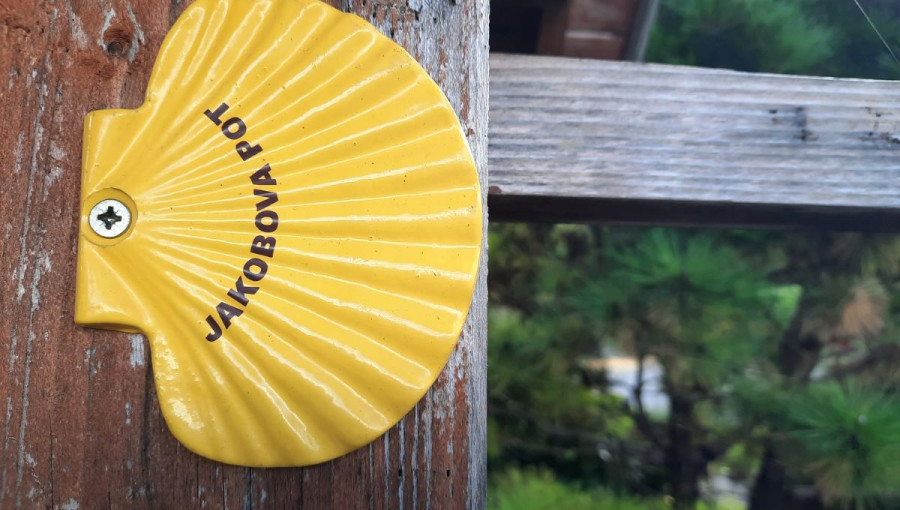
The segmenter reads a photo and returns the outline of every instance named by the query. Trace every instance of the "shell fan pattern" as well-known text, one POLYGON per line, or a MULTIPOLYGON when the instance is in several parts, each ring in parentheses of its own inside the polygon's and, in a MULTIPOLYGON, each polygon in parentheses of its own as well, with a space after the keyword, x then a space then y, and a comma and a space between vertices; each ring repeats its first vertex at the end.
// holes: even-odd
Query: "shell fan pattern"
MULTIPOLYGON (((482 249, 482 195, 476 169, 454 111, 435 83, 405 51, 362 20, 314 0, 198 0, 183 13, 162 44, 143 105, 135 110, 96 111, 86 117, 75 321, 97 327, 147 334, 156 386, 164 417, 173 434, 193 452, 222 462, 250 466, 302 466, 330 460, 371 442, 402 418, 433 384, 457 342, 470 304, 482 249), (91 208, 105 199, 118 200, 131 211, 130 224, 121 236, 107 239, 91 228, 91 208)), ((110 210, 103 221, 111 224, 122 219, 110 210)))

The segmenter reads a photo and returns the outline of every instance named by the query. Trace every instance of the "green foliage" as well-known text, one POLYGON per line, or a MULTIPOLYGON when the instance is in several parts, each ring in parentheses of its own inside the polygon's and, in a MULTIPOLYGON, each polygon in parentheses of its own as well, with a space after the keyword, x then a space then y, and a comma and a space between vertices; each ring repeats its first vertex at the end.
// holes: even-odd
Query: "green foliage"
POLYGON ((556 480, 550 472, 545 470, 521 470, 513 469, 499 477, 491 484, 488 496, 488 510, 669 510, 668 506, 661 500, 654 501, 615 495, 607 491, 584 489, 576 485, 567 484, 556 480))
POLYGON ((593 325, 563 303, 561 290, 570 286, 581 273, 577 269, 593 259, 593 237, 589 229, 566 226, 529 228, 523 224, 491 227, 490 242, 497 255, 490 258, 489 284, 491 300, 488 317, 490 337, 488 348, 490 368, 488 372, 489 438, 489 464, 493 470, 520 463, 543 463, 570 479, 596 482, 609 479, 606 464, 598 460, 597 443, 621 441, 631 435, 632 423, 620 398, 601 390, 602 381, 591 381, 577 363, 583 354, 595 352, 598 346, 593 325))
POLYGON ((897 397, 853 383, 841 385, 835 382, 815 384, 796 394, 785 411, 790 424, 786 438, 789 447, 796 447, 795 454, 807 472, 813 476, 817 485, 828 498, 855 504, 857 509, 875 505, 879 497, 900 495, 900 401, 897 397))
POLYGON ((602 320, 607 332, 621 339, 630 339, 630 348, 638 352, 652 352, 665 366, 669 383, 682 387, 699 384, 708 389, 729 378, 742 376, 742 371, 770 353, 773 330, 783 326, 772 319, 791 316, 796 303, 796 292, 768 281, 766 275, 773 267, 758 267, 748 258, 727 244, 721 235, 682 230, 651 229, 638 231, 606 231, 602 263, 585 272, 581 284, 572 290, 572 301, 594 316, 604 310, 607 314, 602 320))
POLYGON ((577 370, 575 359, 566 354, 566 346, 561 346, 568 333, 579 330, 579 324, 575 323, 566 328, 565 322, 543 317, 523 318, 519 312, 504 307, 492 307, 489 312, 489 329, 492 333, 489 345, 489 359, 498 361, 489 372, 490 395, 501 413, 509 413, 514 420, 509 426, 519 431, 509 438, 521 438, 529 431, 537 429, 554 430, 558 433, 583 431, 589 435, 609 434, 616 436, 627 434, 630 428, 629 421, 620 416, 621 401, 614 396, 593 390, 584 384, 577 370), (533 415, 530 409, 540 409, 540 415, 533 415))
MULTIPOLYGON (((559 481, 547 469, 517 469, 513 468, 491 479, 488 492, 488 510, 672 510, 671 498, 662 497, 654 498, 631 497, 600 489, 586 489, 578 485, 559 481)), ((694 510, 745 510, 746 506, 736 501, 730 501, 720 504, 698 503, 694 510)))
MULTIPOLYGON (((900 257, 900 239, 886 236, 649 229, 606 229, 597 227, 504 225, 491 227, 492 249, 505 248, 490 260, 492 305, 489 311, 489 451, 492 472, 520 465, 544 465, 563 479, 582 487, 605 486, 663 496, 671 485, 660 478, 669 462, 695 462, 701 477, 712 460, 714 470, 751 480, 767 444, 776 444, 791 483, 811 483, 838 504, 886 503, 898 481, 889 464, 900 438, 887 423, 900 423, 896 402, 889 392, 873 392, 861 386, 806 381, 816 365, 823 374, 846 368, 833 352, 866 352, 879 346, 897 344, 898 335, 890 317, 900 312, 894 291, 900 284, 895 255, 900 257), (649 415, 649 426, 636 420, 634 408, 611 394, 601 366, 592 368, 602 349, 611 347, 620 353, 654 357, 661 366, 666 395, 689 405, 680 416, 649 415), (688 441, 707 457, 662 460, 669 432, 682 429, 676 441, 688 441), (784 342, 790 340, 799 360, 784 364, 784 342), (865 415, 864 437, 856 429, 860 415, 865 415), (509 263, 516 271, 497 267, 509 263)), ((851 364, 855 378, 877 383, 900 380, 895 368, 893 377, 851 364)))
MULTIPOLYGON (((852 0, 662 0, 658 22, 652 35, 647 55, 648 61, 716 67, 723 67, 748 71, 896 79, 900 70, 852 0)), ((900 6, 893 0, 867 0, 862 2, 870 16, 895 49, 900 47, 900 6)))
POLYGON ((640 444, 652 438, 635 430, 630 408, 608 392, 603 374, 576 362, 598 356, 602 344, 615 345, 621 352, 652 354, 663 364, 667 392, 687 398, 696 406, 697 441, 723 441, 743 426, 740 417, 723 404, 730 397, 725 382, 748 378, 748 370, 772 355, 774 334, 791 318, 800 294, 796 286, 772 283, 766 276, 783 265, 782 260, 731 247, 726 241, 760 244, 759 236, 747 233, 700 233, 688 230, 642 229, 612 230, 573 226, 538 227, 531 231, 519 225, 492 227, 492 246, 504 246, 504 253, 491 258, 490 278, 500 278, 492 288, 494 303, 489 311, 489 353, 490 459, 492 466, 538 463, 550 464, 570 479, 613 482, 617 487, 636 485, 663 489, 653 481, 653 459, 640 444), (645 473, 633 473, 621 456, 643 460, 645 473), (509 263, 518 270, 515 275, 492 269, 509 263), (597 449, 601 443, 608 452, 606 461, 598 462, 597 449))
POLYGON ((728 67, 750 71, 766 70, 775 72, 798 73, 820 66, 832 56, 839 34, 834 26, 822 23, 809 15, 811 1, 786 2, 782 0, 692 0, 663 0, 658 24, 648 49, 648 60, 652 61, 715 67, 728 67))

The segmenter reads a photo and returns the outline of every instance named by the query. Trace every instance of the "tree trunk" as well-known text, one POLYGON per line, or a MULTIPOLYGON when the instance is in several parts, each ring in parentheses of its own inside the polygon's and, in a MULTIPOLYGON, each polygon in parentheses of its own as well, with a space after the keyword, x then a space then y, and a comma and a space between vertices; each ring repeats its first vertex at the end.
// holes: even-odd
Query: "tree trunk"
MULTIPOLYGON (((786 380, 801 384, 805 383, 819 358, 823 346, 817 338, 808 334, 803 336, 802 326, 807 315, 814 306, 809 297, 804 295, 801 299, 794 316, 780 343, 778 353, 778 362, 779 370, 786 380)), ((801 508, 793 493, 792 485, 772 443, 767 442, 760 470, 752 488, 749 510, 797 510, 801 508)))
POLYGON ((821 510, 825 508, 817 492, 809 490, 805 496, 799 495, 795 488, 795 483, 789 478, 783 465, 778 461, 777 453, 769 443, 766 447, 761 467, 751 494, 748 510, 821 510))
POLYGON ((665 453, 665 461, 668 474, 671 494, 675 500, 675 509, 693 509, 700 496, 699 487, 700 478, 705 475, 706 463, 701 456, 700 450, 694 439, 694 432, 697 427, 693 415, 693 401, 675 391, 669 391, 671 406, 668 422, 668 447, 665 453))
POLYGON ((808 296, 804 295, 801 299, 794 316, 779 345, 778 354, 778 364, 779 370, 788 380, 802 383, 807 381, 819 358, 823 346, 818 338, 808 333, 804 335, 803 328, 804 321, 815 305, 808 296))
POLYGON ((786 486, 786 474, 784 468, 776 457, 774 449, 771 445, 766 445, 761 467, 752 490, 749 506, 749 510, 776 510, 787 509, 791 503, 791 495, 786 486))

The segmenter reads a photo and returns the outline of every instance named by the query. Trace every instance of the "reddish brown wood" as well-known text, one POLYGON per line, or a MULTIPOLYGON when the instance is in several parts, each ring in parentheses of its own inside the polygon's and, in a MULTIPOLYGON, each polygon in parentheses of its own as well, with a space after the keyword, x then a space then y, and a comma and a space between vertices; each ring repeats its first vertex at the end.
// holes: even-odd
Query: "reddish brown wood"
MULTIPOLYGON (((306 469, 250 469, 211 462, 186 451, 169 433, 161 416, 152 381, 146 341, 142 336, 86 329, 73 325, 73 305, 82 128, 82 117, 90 110, 140 105, 157 50, 167 30, 189 2, 178 0, 0 0, 0 65, 5 81, 0 83, 0 109, 4 126, 0 151, 0 223, 2 230, 0 265, 0 423, 0 508, 362 508, 480 508, 484 507, 485 373, 485 290, 483 274, 460 346, 432 392, 396 427, 374 444, 330 463, 306 469)), ((332 5, 359 13, 410 50, 439 82, 458 111, 480 167, 484 168, 487 130, 487 0, 332 0, 332 5)))
POLYGON ((545 10, 538 42, 537 52, 542 54, 603 59, 622 59, 625 55, 626 45, 637 13, 640 0, 568 0, 560 3, 548 5, 545 10))

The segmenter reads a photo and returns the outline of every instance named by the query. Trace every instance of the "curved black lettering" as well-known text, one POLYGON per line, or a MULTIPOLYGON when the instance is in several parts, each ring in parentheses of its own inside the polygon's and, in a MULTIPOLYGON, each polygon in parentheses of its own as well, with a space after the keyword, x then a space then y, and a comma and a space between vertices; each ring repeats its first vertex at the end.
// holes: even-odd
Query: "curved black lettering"
POLYGON ((269 210, 265 210, 258 213, 256 217, 255 224, 259 231, 269 233, 274 232, 278 227, 279 218, 276 212, 269 210), (270 219, 269 223, 263 222, 263 219, 270 219))
POLYGON ((258 258, 252 258, 245 263, 243 269, 243 273, 246 278, 252 281, 259 281, 267 275, 268 266, 266 262, 258 258), (253 268, 259 268, 254 272, 253 268))

